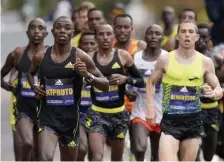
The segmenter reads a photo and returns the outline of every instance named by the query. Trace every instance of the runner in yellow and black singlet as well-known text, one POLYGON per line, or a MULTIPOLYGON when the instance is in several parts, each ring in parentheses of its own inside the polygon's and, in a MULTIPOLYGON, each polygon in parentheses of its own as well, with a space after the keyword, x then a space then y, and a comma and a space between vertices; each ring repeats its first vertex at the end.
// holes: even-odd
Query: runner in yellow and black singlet
POLYGON ((130 84, 134 86, 143 87, 144 85, 144 81, 139 72, 136 68, 130 55, 126 51, 117 49, 112 47, 113 39, 113 30, 111 26, 107 24, 97 27, 95 38, 98 44, 99 50, 93 57, 94 62, 98 68, 109 81, 109 92, 103 92, 94 86, 91 87, 92 107, 87 113, 86 118, 86 129, 88 133, 89 139, 89 145, 91 152, 92 156, 91 160, 96 161, 101 161, 103 158, 103 149, 107 138, 109 138, 111 146, 111 160, 116 161, 121 161, 123 157, 124 144, 124 140, 126 132, 129 126, 130 119, 129 114, 125 108, 124 103, 125 83, 130 84), (125 76, 125 69, 130 73, 132 77, 125 76))
POLYGON ((219 100, 223 95, 219 82, 216 76, 213 63, 211 59, 203 55, 195 50, 195 43, 199 38, 197 26, 193 23, 188 21, 179 24, 177 38, 179 45, 178 49, 167 54, 161 55, 157 61, 154 72, 152 74, 148 83, 149 92, 147 90, 147 112, 146 117, 148 122, 152 124, 155 122, 155 111, 153 98, 155 85, 162 75, 165 74, 162 80, 163 90, 163 101, 162 105, 163 109, 163 117, 160 125, 161 129, 161 134, 159 148, 159 160, 177 160, 177 154, 180 150, 180 161, 191 161, 195 160, 197 155, 203 130, 203 124, 200 117, 201 108, 200 107, 200 99, 201 89, 205 97, 215 100, 219 100), (208 85, 203 85, 204 77, 208 85))

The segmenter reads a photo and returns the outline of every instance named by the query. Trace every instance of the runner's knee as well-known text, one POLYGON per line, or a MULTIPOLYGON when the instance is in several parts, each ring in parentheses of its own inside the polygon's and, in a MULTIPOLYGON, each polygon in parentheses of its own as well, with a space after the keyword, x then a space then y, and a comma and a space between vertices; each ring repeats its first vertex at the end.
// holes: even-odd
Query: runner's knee
POLYGON ((140 143, 137 143, 134 147, 135 154, 136 153, 145 153, 145 152, 147 148, 147 142, 146 144, 142 143, 138 142, 140 143))
POLYGON ((55 156, 51 153, 47 151, 43 151, 39 153, 39 160, 42 161, 53 161, 53 158, 55 156))
POLYGON ((34 145, 32 139, 26 138, 25 140, 24 138, 23 144, 23 148, 27 150, 32 150, 34 145))
POLYGON ((79 152, 83 153, 87 153, 88 149, 88 146, 85 144, 80 144, 79 148, 79 152))
POLYGON ((92 155, 92 161, 102 161, 103 159, 103 153, 99 152, 93 152, 92 155))

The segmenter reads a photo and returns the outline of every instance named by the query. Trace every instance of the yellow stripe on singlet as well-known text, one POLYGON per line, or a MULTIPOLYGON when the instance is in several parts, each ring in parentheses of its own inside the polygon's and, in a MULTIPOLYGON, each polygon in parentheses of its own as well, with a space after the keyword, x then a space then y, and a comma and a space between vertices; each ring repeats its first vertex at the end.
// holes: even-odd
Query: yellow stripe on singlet
MULTIPOLYGON (((12 128, 15 132, 15 127, 16 119, 14 114, 15 110, 16 97, 15 96, 12 92, 11 94, 11 98, 10 111, 10 123, 12 127, 12 128)), ((13 86, 17 86, 18 82, 18 79, 17 79, 13 81, 13 86)))
POLYGON ((164 37, 161 43, 161 46, 165 46, 171 38, 175 38, 175 36, 177 32, 178 25, 175 25, 175 26, 171 34, 167 36, 168 35, 164 35, 164 37))
POLYGON ((92 107, 92 110, 103 113, 117 113, 122 112, 125 108, 125 107, 123 104, 121 107, 113 108, 104 108, 94 105, 92 105, 91 109, 92 107))
POLYGON ((209 103, 203 103, 201 102, 200 104, 202 109, 210 109, 218 107, 218 102, 216 101, 217 102, 209 103))

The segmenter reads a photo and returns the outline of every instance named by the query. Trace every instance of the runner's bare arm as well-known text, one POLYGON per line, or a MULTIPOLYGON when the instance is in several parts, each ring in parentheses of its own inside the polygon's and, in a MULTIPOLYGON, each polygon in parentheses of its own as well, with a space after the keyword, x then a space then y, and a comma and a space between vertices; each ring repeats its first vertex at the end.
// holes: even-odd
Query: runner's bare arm
POLYGON ((125 61, 124 62, 124 66, 127 70, 128 75, 129 74, 128 78, 126 75, 127 80, 126 78, 126 83, 136 87, 140 87, 141 88, 145 87, 145 85, 144 80, 139 71, 135 65, 132 58, 129 53, 123 50, 120 50, 121 57, 121 60, 125 61))
POLYGON ((215 73, 215 70, 214 65, 211 59, 209 58, 205 58, 203 62, 204 62, 205 72, 205 77, 206 81, 208 84, 208 85, 212 87, 213 91, 210 92, 212 93, 207 93, 206 96, 207 97, 211 98, 215 100, 218 100, 222 98, 223 96, 222 88, 221 87, 218 79, 215 73))
POLYGON ((162 76, 165 71, 165 67, 167 63, 167 56, 164 54, 159 57, 156 63, 155 68, 148 80, 147 82, 146 89, 146 97, 147 107, 146 120, 151 124, 155 122, 155 110, 154 103, 155 87, 156 83, 160 80, 162 76))
POLYGON ((41 51, 37 53, 33 56, 30 66, 29 65, 29 69, 27 75, 27 79, 30 85, 34 91, 36 96, 37 97, 39 98, 46 95, 46 93, 43 89, 43 85, 40 85, 40 87, 34 78, 38 71, 41 63, 44 57, 45 53, 45 51, 41 51))
POLYGON ((13 86, 10 84, 4 81, 4 77, 13 69, 14 65, 14 58, 15 60, 14 56, 14 52, 16 51, 11 52, 8 56, 7 55, 6 61, 1 70, 1 87, 6 90, 8 91, 12 91, 13 90, 13 86))
POLYGON ((76 55, 77 53, 77 58, 74 67, 77 72, 88 80, 91 80, 91 84, 95 86, 98 89, 104 91, 108 91, 109 89, 109 83, 108 81, 97 68, 94 63, 91 57, 89 56, 83 51, 77 48, 76 55))
POLYGON ((31 87, 33 87, 35 83, 34 77, 37 73, 39 69, 40 63, 41 63, 44 56, 44 53, 42 52, 38 52, 40 53, 36 53, 33 57, 28 70, 27 77, 29 83, 31 87))

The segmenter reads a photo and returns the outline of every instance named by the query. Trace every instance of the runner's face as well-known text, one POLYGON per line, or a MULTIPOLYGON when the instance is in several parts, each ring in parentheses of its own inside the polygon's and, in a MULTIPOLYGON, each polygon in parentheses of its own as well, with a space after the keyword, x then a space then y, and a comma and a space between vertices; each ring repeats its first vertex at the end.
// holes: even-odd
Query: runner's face
POLYGON ((200 28, 199 27, 198 32, 200 36, 199 40, 197 41, 195 45, 197 50, 199 51, 203 51, 207 49, 208 47, 209 39, 210 41, 209 30, 206 28, 200 28))
POLYGON ((35 44, 39 44, 44 41, 44 39, 46 36, 47 35, 46 26, 43 20, 40 20, 36 19, 38 20, 34 20, 29 24, 28 28, 27 35, 30 41, 35 44))
POLYGON ((145 40, 148 46, 152 48, 159 47, 160 47, 161 42, 163 38, 163 32, 161 27, 157 26, 151 26, 147 31, 145 36, 145 40))
POLYGON ((181 14, 180 22, 189 21, 195 23, 196 23, 196 20, 195 13, 191 11, 186 11, 181 14))
POLYGON ((184 23, 180 24, 180 25, 178 33, 177 38, 179 42, 179 44, 181 47, 189 49, 190 48, 194 48, 195 44, 195 43, 199 38, 199 34, 197 34, 196 28, 197 28, 195 24, 191 23, 184 23))
POLYGON ((87 10, 83 11, 80 11, 79 14, 79 18, 77 22, 79 24, 81 31, 86 30, 88 30, 88 21, 87 12, 88 14, 87 10))
POLYGON ((67 18, 61 18, 63 19, 59 19, 53 26, 52 33, 56 42, 61 45, 64 45, 70 43, 71 40, 73 36, 73 24, 71 20, 67 18))
POLYGON ((95 52, 97 49, 97 45, 96 41, 94 37, 94 35, 84 35, 86 36, 82 36, 82 38, 81 38, 79 46, 80 48, 81 49, 88 54, 91 53, 95 52))
POLYGON ((81 28, 78 22, 79 20, 79 16, 78 12, 75 12, 74 14, 73 12, 72 19, 74 25, 74 29, 77 31, 80 31, 81 29, 81 28))
POLYGON ((91 30, 95 30, 97 26, 102 25, 104 23, 104 19, 103 15, 101 11, 95 10, 97 11, 93 11, 89 13, 88 18, 88 23, 89 27, 91 30))
POLYGON ((125 43, 123 42, 128 42, 130 40, 131 34, 131 33, 133 29, 131 22, 131 19, 128 17, 123 17, 125 18, 118 17, 120 18, 117 18, 114 25, 115 25, 114 28, 115 36, 118 42, 125 43))
POLYGON ((174 12, 168 11, 164 11, 162 14, 162 20, 163 20, 165 24, 172 24, 174 22, 175 16, 174 12))
POLYGON ((99 26, 97 29, 96 34, 96 40, 99 48, 106 50, 113 47, 112 46, 114 36, 112 27, 109 25, 101 25, 103 26, 99 26))

